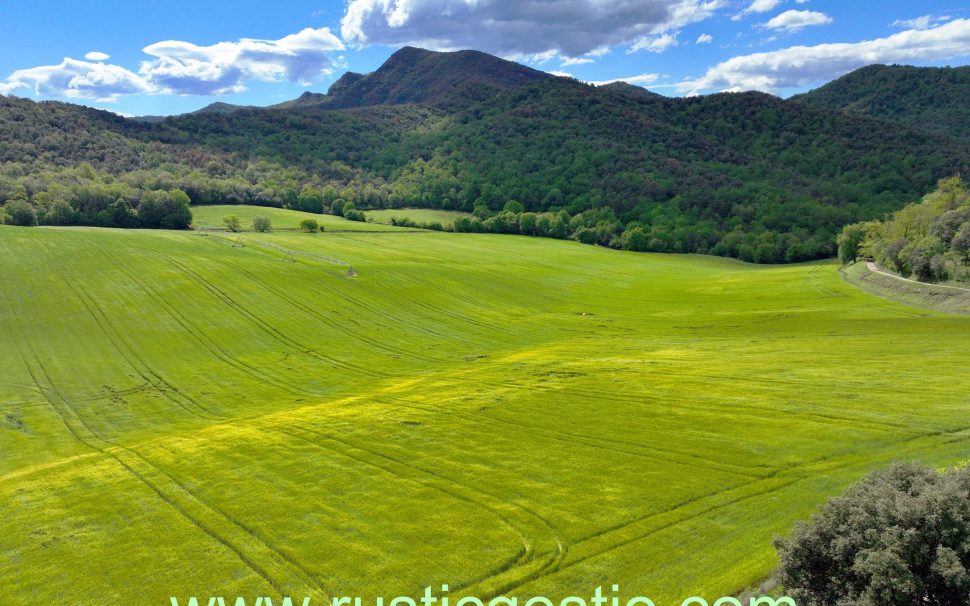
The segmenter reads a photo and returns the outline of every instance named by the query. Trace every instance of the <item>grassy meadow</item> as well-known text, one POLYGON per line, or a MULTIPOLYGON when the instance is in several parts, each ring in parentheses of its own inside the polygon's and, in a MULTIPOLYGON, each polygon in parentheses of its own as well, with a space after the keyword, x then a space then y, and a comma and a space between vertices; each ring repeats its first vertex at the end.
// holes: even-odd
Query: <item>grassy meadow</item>
MULTIPOLYGON (((385 232, 226 234, 67 228, 0 228, 0 588, 18 604, 168 604, 169 595, 417 595, 425 585, 450 584, 453 595, 587 595, 597 585, 620 584, 622 595, 648 595, 661 606, 698 594, 713 598, 761 581, 775 565, 771 540, 869 470, 896 460, 923 460, 942 467, 970 458, 969 378, 970 318, 917 309, 877 298, 843 281, 834 263, 761 267, 713 257, 626 253, 552 239, 409 231, 364 224, 385 232)), ((196 223, 217 225, 229 210, 196 208, 196 223)))
POLYGON ((389 224, 392 219, 407 219, 420 224, 437 222, 446 227, 451 226, 458 217, 473 217, 471 213, 456 211, 441 210, 422 208, 397 208, 393 209, 386 209, 370 210, 365 213, 369 222, 389 224))
POLYGON ((377 224, 349 221, 337 216, 305 212, 279 208, 247 205, 202 205, 192 207, 194 227, 204 229, 225 229, 223 218, 230 215, 239 216, 241 226, 244 231, 251 231, 253 218, 257 216, 264 216, 270 219, 273 230, 288 231, 300 230, 299 223, 305 219, 313 219, 327 231, 359 231, 363 232, 386 231, 387 227, 377 224))

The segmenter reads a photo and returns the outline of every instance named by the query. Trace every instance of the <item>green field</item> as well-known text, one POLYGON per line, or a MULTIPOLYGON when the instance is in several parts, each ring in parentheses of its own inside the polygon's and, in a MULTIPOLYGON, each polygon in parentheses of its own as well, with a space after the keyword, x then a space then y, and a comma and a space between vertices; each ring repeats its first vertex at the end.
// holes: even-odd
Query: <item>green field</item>
MULTIPOLYGON (((449 583, 454 595, 588 595, 594 586, 620 583, 622 595, 649 595, 661 606, 697 593, 713 598, 763 580, 775 564, 771 539, 872 468, 916 458, 941 466, 969 458, 970 318, 920 310, 877 298, 844 282, 833 263, 764 267, 711 257, 628 253, 549 239, 431 232, 245 234, 242 241, 215 233, 0 227, 0 595, 16 604, 168 604, 169 595, 417 595, 424 586, 449 583)), ((223 210, 196 208, 198 221, 209 221, 223 210)))
POLYGON ((192 207, 193 219, 193 226, 197 228, 224 228, 223 218, 229 215, 239 216, 243 230, 250 231, 254 216, 264 216, 270 218, 273 230, 293 231, 298 230, 300 221, 307 219, 313 219, 327 231, 361 231, 365 232, 386 231, 393 229, 382 225, 351 221, 332 215, 311 213, 278 208, 246 205, 206 205, 192 207))
POLYGON ((399 219, 408 219, 417 223, 439 223, 444 227, 451 226, 458 217, 473 217, 471 213, 420 208, 398 208, 390 209, 368 210, 366 214, 368 220, 377 223, 389 224, 392 218, 399 219))

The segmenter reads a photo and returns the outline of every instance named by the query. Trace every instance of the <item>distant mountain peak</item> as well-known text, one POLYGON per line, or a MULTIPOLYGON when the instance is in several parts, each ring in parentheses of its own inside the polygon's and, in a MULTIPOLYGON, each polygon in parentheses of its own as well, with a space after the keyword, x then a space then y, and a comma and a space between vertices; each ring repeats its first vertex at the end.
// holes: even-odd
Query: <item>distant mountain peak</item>
POLYGON ((449 52, 438 52, 407 46, 393 53, 378 70, 366 75, 347 72, 331 88, 328 106, 336 108, 415 103, 439 106, 451 106, 477 101, 496 91, 512 89, 536 81, 553 77, 546 73, 478 51, 468 50, 449 52))

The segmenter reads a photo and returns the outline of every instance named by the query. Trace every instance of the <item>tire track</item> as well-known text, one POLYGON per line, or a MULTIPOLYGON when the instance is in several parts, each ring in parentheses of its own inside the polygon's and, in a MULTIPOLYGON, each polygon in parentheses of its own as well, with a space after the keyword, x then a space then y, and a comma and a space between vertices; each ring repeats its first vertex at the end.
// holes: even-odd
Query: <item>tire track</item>
POLYGON ((370 346, 392 354, 418 359, 426 362, 439 363, 448 361, 438 358, 434 358, 399 348, 393 347, 375 339, 348 328, 339 322, 334 320, 310 306, 303 303, 292 293, 279 285, 269 288, 256 276, 242 267, 230 262, 223 262, 228 266, 233 268, 254 282, 263 286, 264 290, 286 302, 292 307, 307 314, 321 322, 350 337, 358 340, 370 346))
POLYGON ((67 400, 58 390, 26 335, 21 331, 23 339, 31 353, 33 366, 18 344, 17 346, 28 373, 39 388, 43 389, 51 409, 60 420, 74 440, 94 451, 111 458, 137 480, 143 484, 196 528, 231 552, 256 575, 282 595, 290 589, 316 587, 309 595, 325 591, 299 564, 249 531, 237 521, 210 506, 136 451, 104 438, 76 413, 67 400))
MULTIPOLYGON (((394 406, 401 406, 419 411, 456 416, 474 423, 487 423, 506 427, 510 426, 530 435, 540 434, 561 442, 573 445, 581 445, 609 452, 634 456, 680 465, 704 469, 717 469, 723 472, 750 478, 761 478, 766 476, 758 475, 745 465, 729 465, 697 455, 677 452, 635 443, 630 444, 645 451, 627 450, 611 447, 612 442, 585 435, 515 422, 485 415, 462 413, 455 410, 436 407, 425 407, 409 400, 386 396, 375 396, 373 401, 394 406)), ((775 468, 758 465, 759 470, 773 472, 775 468)))
POLYGON ((537 555, 533 539, 511 519, 510 514, 504 512, 499 508, 510 509, 509 504, 502 501, 492 495, 446 478, 438 474, 424 470, 385 454, 355 446, 318 431, 299 425, 289 424, 286 428, 265 426, 262 429, 290 436, 313 446, 352 460, 372 468, 379 469, 400 480, 415 483, 458 500, 469 503, 492 514, 517 535, 522 543, 522 548, 500 565, 488 571, 479 578, 450 584, 452 591, 458 591, 482 580, 505 572, 517 566, 533 561, 537 555), (316 440, 301 435, 296 432, 304 432, 326 440, 340 443, 348 449, 359 453, 363 452, 386 460, 382 463, 376 463, 332 446, 325 446, 316 440), (495 500, 498 505, 489 505, 478 498, 470 497, 455 490, 436 485, 435 480, 439 480, 458 488, 485 495, 495 500), (403 466, 430 476, 432 480, 421 480, 409 477, 393 469, 394 465, 403 466))
POLYGON ((292 339, 234 300, 227 294, 189 267, 169 257, 165 257, 171 265, 179 270, 240 315, 248 320, 273 339, 297 352, 316 358, 331 365, 332 368, 338 368, 373 378, 391 376, 385 373, 368 369, 353 363, 341 361, 323 354, 292 339))
MULTIPOLYGON (((88 312, 112 346, 135 372, 165 398, 190 415, 206 420, 219 419, 212 412, 197 401, 185 396, 154 371, 137 353, 111 323, 107 315, 101 307, 95 300, 85 293, 64 274, 62 278, 66 286, 72 291, 88 312)), ((131 394, 134 390, 128 390, 124 393, 131 394)))
POLYGON ((322 394, 308 390, 301 386, 265 372, 261 369, 235 357, 223 348, 203 331, 195 325, 147 283, 116 259, 112 259, 105 250, 101 250, 102 254, 132 280, 151 300, 159 302, 165 309, 168 316, 178 324, 191 336, 216 358, 226 364, 258 382, 265 382, 291 395, 316 397, 322 394))

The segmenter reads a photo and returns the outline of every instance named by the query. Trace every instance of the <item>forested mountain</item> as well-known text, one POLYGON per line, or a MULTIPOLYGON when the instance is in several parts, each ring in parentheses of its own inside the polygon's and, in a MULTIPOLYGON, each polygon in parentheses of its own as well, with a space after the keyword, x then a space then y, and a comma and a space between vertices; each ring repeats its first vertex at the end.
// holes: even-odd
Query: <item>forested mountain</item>
POLYGON ((970 141, 970 67, 956 67, 931 68, 902 66, 871 65, 857 70, 806 94, 795 96, 792 100, 824 109, 880 118, 964 139, 970 141))
POLYGON ((58 220, 110 225, 125 204, 136 217, 147 191, 185 192, 193 203, 247 203, 290 207, 318 212, 342 211, 349 202, 361 209, 409 205, 471 210, 479 219, 459 222, 456 229, 545 235, 637 250, 715 253, 766 262, 805 260, 835 254, 835 236, 844 224, 885 215, 928 192, 937 181, 970 166, 970 142, 938 133, 758 93, 722 94, 687 99, 667 98, 627 85, 594 86, 546 74, 478 52, 434 53, 405 47, 372 75, 346 74, 324 95, 309 93, 296 100, 270 108, 222 107, 149 123, 62 103, 39 103, 0 96, 0 199, 33 203, 38 220, 47 220, 53 201, 63 201, 77 214, 58 220))

